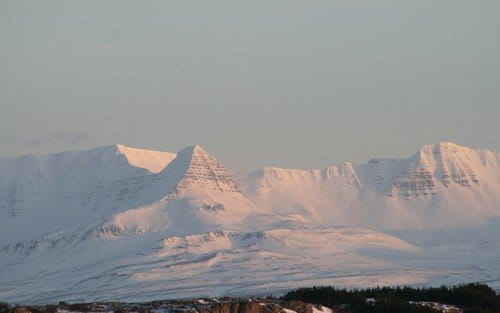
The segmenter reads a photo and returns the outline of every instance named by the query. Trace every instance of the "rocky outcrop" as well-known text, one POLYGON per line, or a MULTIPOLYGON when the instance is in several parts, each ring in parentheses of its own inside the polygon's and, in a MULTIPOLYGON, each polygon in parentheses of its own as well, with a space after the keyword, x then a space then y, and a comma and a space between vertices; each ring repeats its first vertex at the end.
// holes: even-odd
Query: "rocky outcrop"
POLYGON ((472 164, 482 164, 481 153, 473 149, 459 146, 453 143, 447 142, 443 142, 438 144, 423 146, 419 151, 412 159, 408 167, 397 177, 392 186, 390 196, 395 197, 402 197, 407 199, 420 196, 427 197, 433 196, 441 189, 450 188, 453 184, 470 189, 480 184, 478 176, 472 168, 472 164))
POLYGON ((219 192, 232 192, 241 193, 240 189, 233 180, 232 176, 228 170, 218 161, 199 146, 193 146, 185 149, 178 153, 177 157, 160 175, 160 177, 166 177, 170 179, 173 177, 177 177, 177 182, 168 195, 168 200, 175 200, 183 197, 186 191, 191 188, 202 189, 208 189, 219 192))
POLYGON ((214 299, 174 300, 156 301, 145 303, 126 303, 118 302, 96 303, 71 303, 61 302, 57 305, 31 306, 21 306, 11 307, 7 305, 1 308, 1 313, 38 313, 73 312, 106 312, 125 313, 132 312, 145 313, 160 312, 183 313, 286 313, 284 309, 292 310, 298 313, 313 313, 312 305, 298 301, 284 302, 275 298, 249 299, 231 298, 214 299))
POLYGON ((431 171, 424 169, 410 169, 398 178, 393 184, 390 196, 393 197, 401 196, 407 199, 414 196, 422 196, 427 197, 435 195, 434 188, 436 184, 434 177, 431 171))

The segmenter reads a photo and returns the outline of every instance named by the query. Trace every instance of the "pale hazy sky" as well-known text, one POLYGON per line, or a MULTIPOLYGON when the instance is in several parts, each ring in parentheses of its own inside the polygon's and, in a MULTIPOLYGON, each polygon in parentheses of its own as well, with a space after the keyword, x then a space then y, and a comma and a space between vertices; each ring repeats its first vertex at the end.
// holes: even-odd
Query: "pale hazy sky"
POLYGON ((117 0, 45 1, 0 0, 0 156, 79 149, 117 143, 176 152, 187 145, 200 144, 231 168, 238 170, 274 165, 305 168, 322 167, 345 160, 363 162, 373 157, 401 157, 413 154, 420 145, 446 140, 500 152, 500 1, 462 0, 444 1, 358 0, 138 1, 117 0))

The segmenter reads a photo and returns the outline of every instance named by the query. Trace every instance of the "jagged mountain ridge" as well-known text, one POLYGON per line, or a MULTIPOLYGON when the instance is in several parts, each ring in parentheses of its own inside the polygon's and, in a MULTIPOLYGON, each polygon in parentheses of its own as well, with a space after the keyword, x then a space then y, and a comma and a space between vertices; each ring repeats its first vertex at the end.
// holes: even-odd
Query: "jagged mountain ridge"
POLYGON ((267 168, 238 175, 238 182, 249 198, 261 207, 272 208, 282 214, 296 212, 317 223, 322 222, 342 224, 366 225, 370 227, 395 228, 418 227, 445 227, 478 222, 483 218, 498 215, 500 210, 500 154, 489 151, 462 147, 450 142, 444 142, 437 144, 424 146, 414 155, 405 159, 373 159, 364 164, 356 165, 347 162, 324 169, 306 170, 267 168))
POLYGON ((416 155, 406 159, 376 159, 358 166, 347 162, 324 169, 306 170, 270 168, 234 175, 199 146, 188 147, 176 154, 156 152, 117 146, 105 147, 87 151, 0 160, 0 197, 3 201, 0 213, 0 287, 0 298, 42 302, 66 299, 120 299, 124 297, 145 300, 179 296, 179 291, 170 286, 183 286, 183 296, 224 295, 230 292, 252 293, 261 290, 282 290, 287 286, 339 283, 349 287, 393 283, 452 282, 491 278, 490 272, 500 273, 497 263, 500 247, 495 240, 500 234, 496 224, 489 225, 488 231, 477 223, 500 216, 500 155, 486 150, 476 150, 446 143, 422 147, 416 155), (478 240, 469 238, 476 230, 464 233, 467 238, 452 230, 456 227, 478 227, 478 240), (426 242, 425 249, 416 244, 419 231, 424 231, 426 242), (482 251, 463 255, 463 245, 472 243, 471 251, 482 251), (450 241, 460 246, 438 253, 450 241), (412 231, 411 236, 391 236, 403 230, 412 231), (464 265, 457 260, 481 254, 479 259, 467 259, 464 265), (445 232, 446 236, 432 237, 435 229, 445 232))
POLYGON ((190 202, 196 202, 196 198, 205 198, 207 203, 199 201, 198 205, 214 209, 224 208, 219 195, 227 195, 242 203, 246 209, 257 211, 253 202, 260 208, 273 213, 304 214, 315 219, 324 219, 325 211, 340 223, 352 224, 347 215, 353 213, 370 216, 370 212, 359 212, 359 205, 374 210, 381 206, 395 206, 399 207, 426 206, 426 202, 447 202, 447 195, 463 194, 470 198, 479 197, 480 203, 490 207, 495 204, 497 198, 490 196, 498 190, 500 183, 500 154, 484 150, 477 150, 459 146, 448 141, 437 144, 424 146, 412 157, 405 159, 374 159, 362 165, 353 165, 347 162, 324 169, 306 170, 267 168, 252 172, 236 174, 238 183, 234 182, 231 173, 199 146, 188 147, 177 154, 137 149, 118 145, 77 152, 69 152, 39 156, 29 155, 17 158, 0 159, 0 206, 2 215, 19 218, 24 212, 35 215, 44 208, 44 215, 57 214, 71 216, 84 216, 86 211, 98 212, 103 216, 144 206, 167 197, 170 202, 188 197, 190 202))
POLYGON ((422 196, 431 196, 439 190, 455 185, 472 188, 480 186, 479 174, 485 174, 495 179, 500 178, 500 153, 495 153, 488 150, 477 150, 470 148, 462 147, 450 142, 442 142, 437 144, 423 146, 415 155, 405 159, 373 159, 365 164, 356 165, 346 162, 323 169, 304 170, 270 167, 240 175, 240 180, 250 188, 269 185, 269 179, 295 184, 298 180, 303 179, 319 182, 351 185, 360 188, 371 188, 392 197, 401 197, 408 198, 422 196), (263 180, 246 183, 244 179, 257 179, 259 176, 263 180))

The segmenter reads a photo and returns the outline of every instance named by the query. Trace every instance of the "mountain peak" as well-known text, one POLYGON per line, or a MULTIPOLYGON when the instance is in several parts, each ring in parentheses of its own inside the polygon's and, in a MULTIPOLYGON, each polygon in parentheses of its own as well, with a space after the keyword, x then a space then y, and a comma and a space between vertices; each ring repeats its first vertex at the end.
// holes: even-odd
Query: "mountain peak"
POLYGON ((207 153, 202 147, 198 145, 195 145, 190 147, 193 151, 195 153, 207 153))
POLYGON ((194 155, 208 155, 208 154, 201 146, 197 145, 193 145, 185 148, 181 150, 178 154, 180 156, 186 157, 190 157, 194 155))
POLYGON ((178 153, 176 158, 162 171, 161 176, 168 178, 175 177, 176 183, 171 191, 171 195, 175 198, 181 197, 188 189, 209 190, 221 192, 242 192, 234 181, 229 171, 218 161, 204 150, 201 146, 196 145, 185 148, 178 153))
POLYGON ((455 153, 470 150, 470 148, 464 147, 452 142, 448 142, 444 141, 445 142, 441 142, 434 144, 426 145, 422 146, 419 150, 419 154, 421 155, 438 154, 455 153))
POLYGON ((469 189, 479 186, 480 181, 478 172, 482 167, 485 162, 480 151, 470 148, 461 146, 451 142, 440 142, 436 144, 422 146, 414 157, 409 159, 410 161, 406 168, 395 181, 392 187, 391 196, 401 195, 407 198, 415 196, 422 196, 429 197, 433 196, 444 188, 460 186, 469 189))

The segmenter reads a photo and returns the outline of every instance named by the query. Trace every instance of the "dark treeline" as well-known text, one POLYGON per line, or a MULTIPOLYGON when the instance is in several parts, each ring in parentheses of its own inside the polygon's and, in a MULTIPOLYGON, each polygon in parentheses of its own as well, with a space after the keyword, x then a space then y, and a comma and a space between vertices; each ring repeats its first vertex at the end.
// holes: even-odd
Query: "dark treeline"
POLYGON ((490 286, 479 284, 469 284, 453 287, 426 288, 396 287, 394 288, 388 287, 357 290, 335 289, 334 287, 323 287, 303 288, 289 292, 282 298, 287 301, 295 300, 319 304, 333 308, 344 304, 348 304, 352 311, 361 313, 368 312, 402 313, 407 312, 436 312, 435 310, 428 307, 419 306, 409 303, 409 301, 422 301, 435 302, 453 305, 460 307, 464 312, 477 313, 485 313, 500 312, 500 298, 490 286), (365 300, 372 297, 375 301, 370 303, 365 300))

